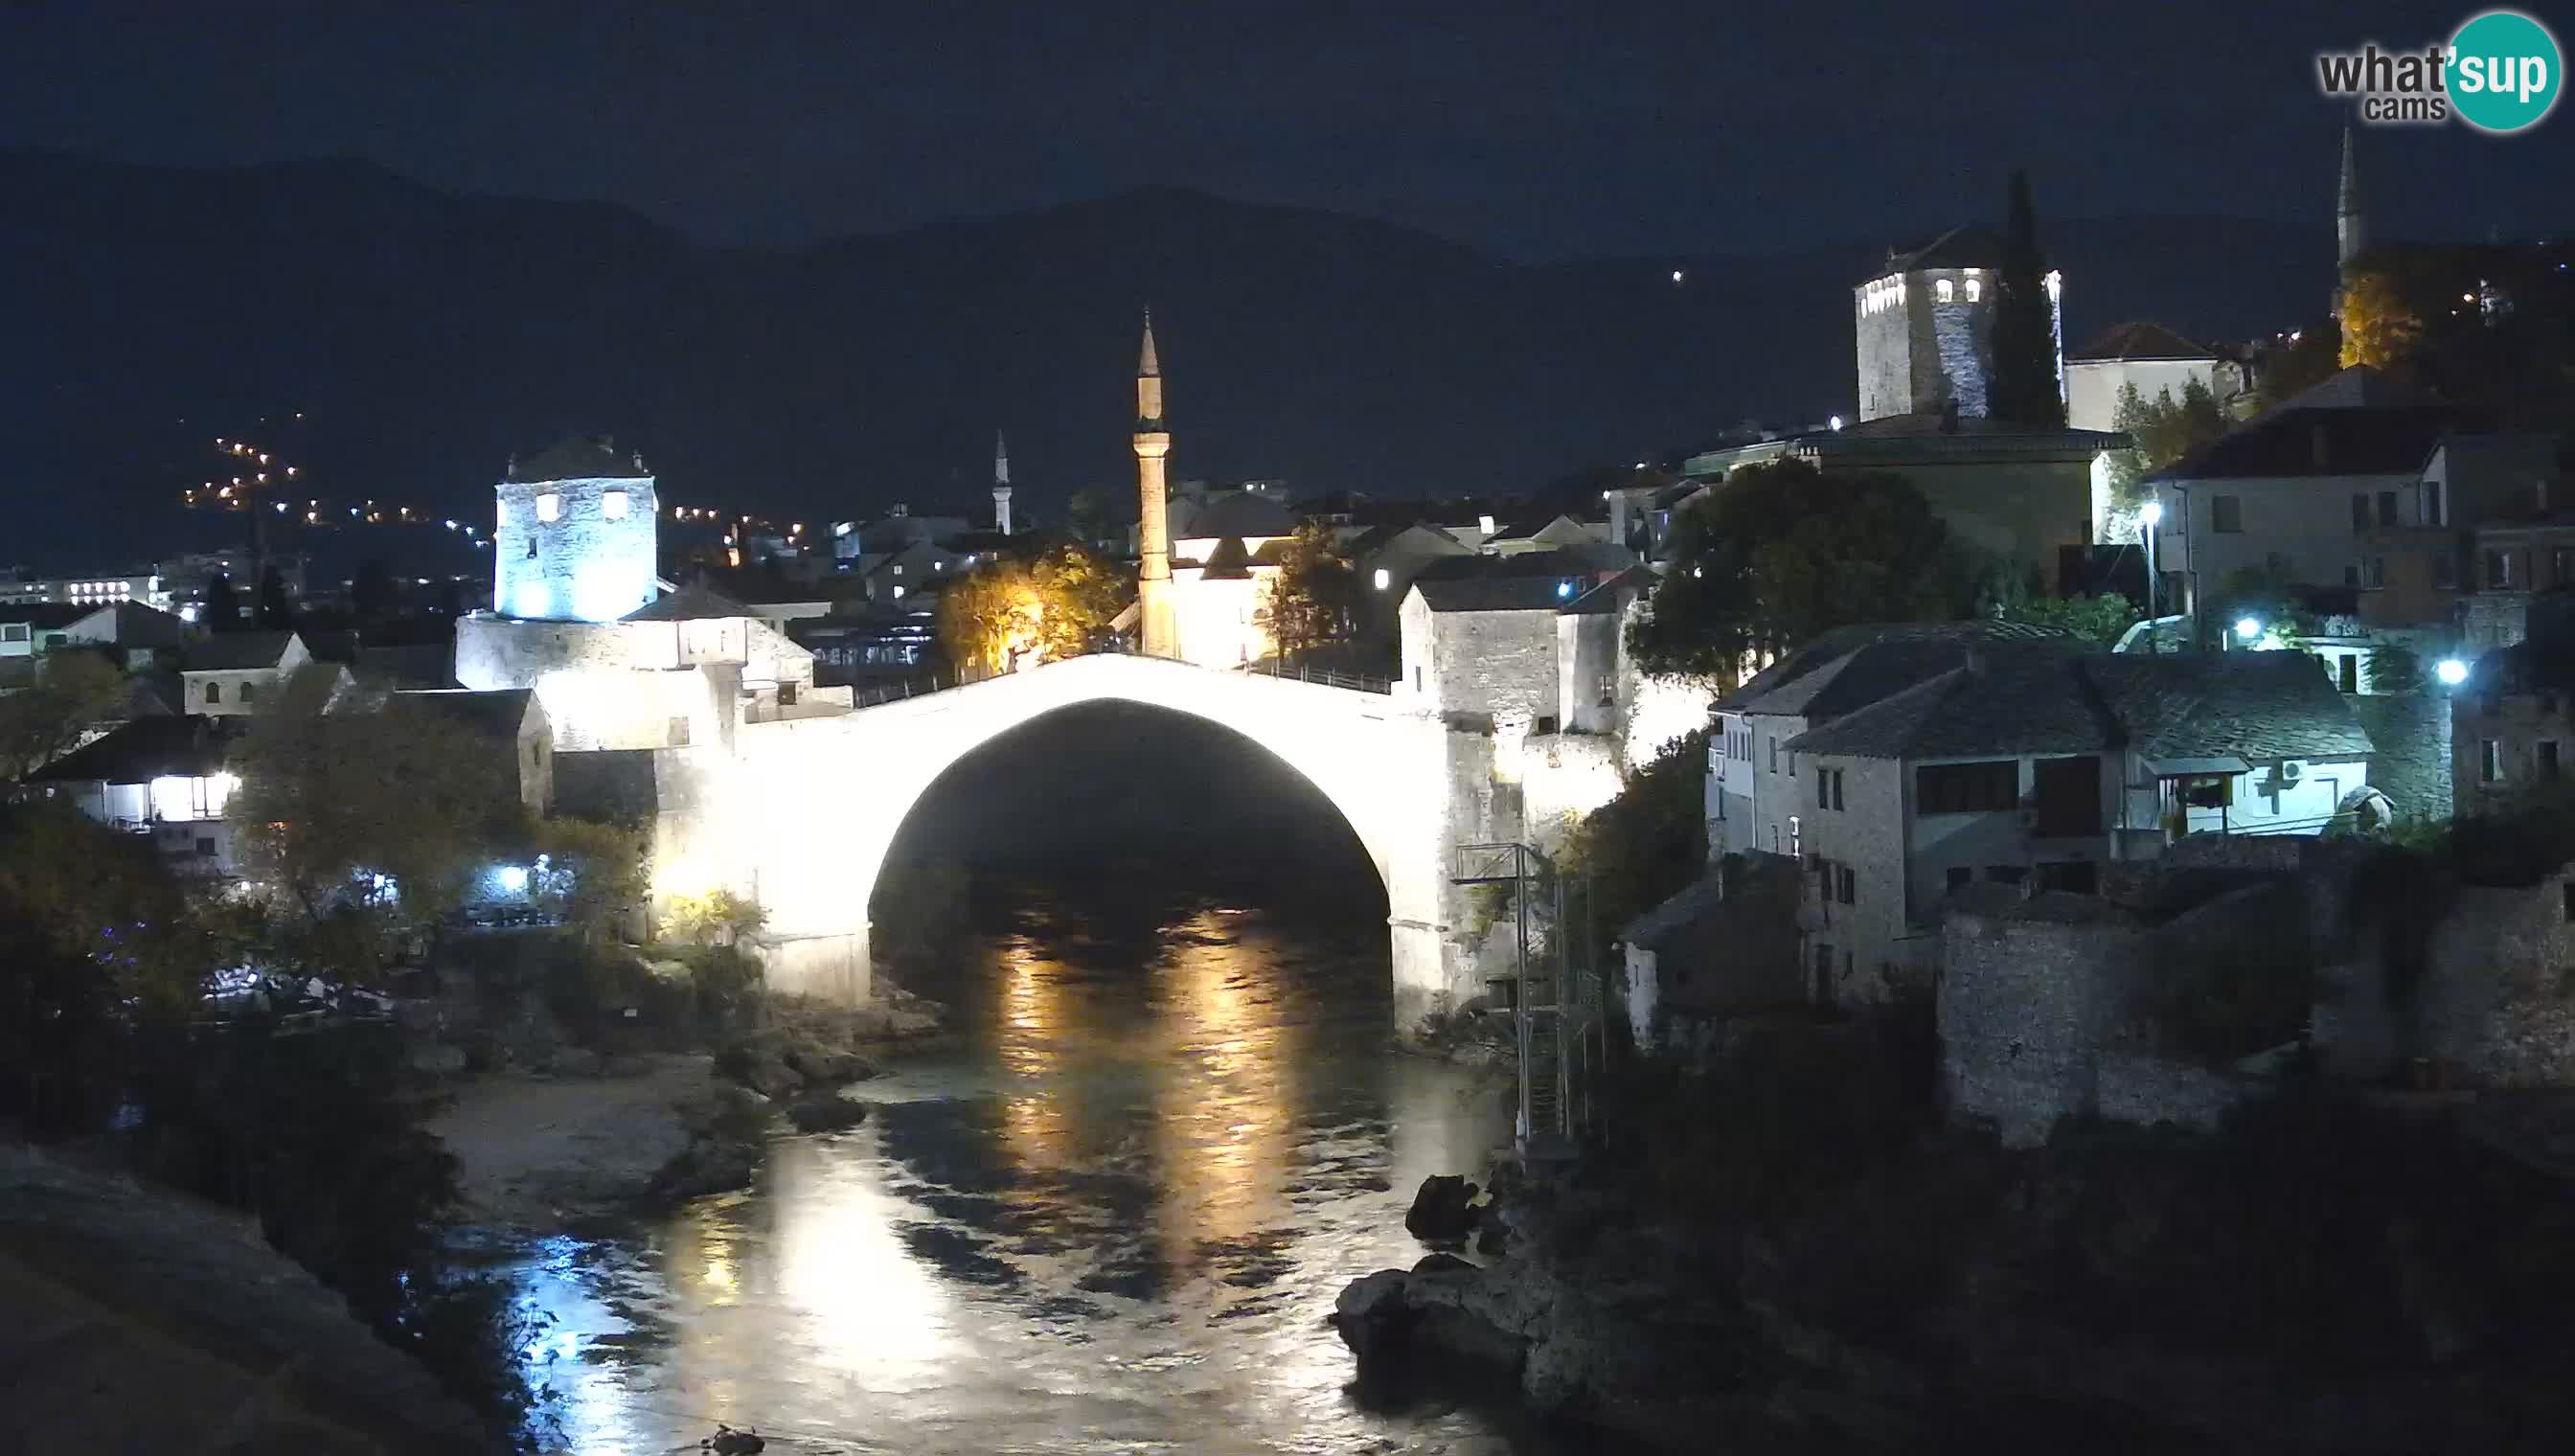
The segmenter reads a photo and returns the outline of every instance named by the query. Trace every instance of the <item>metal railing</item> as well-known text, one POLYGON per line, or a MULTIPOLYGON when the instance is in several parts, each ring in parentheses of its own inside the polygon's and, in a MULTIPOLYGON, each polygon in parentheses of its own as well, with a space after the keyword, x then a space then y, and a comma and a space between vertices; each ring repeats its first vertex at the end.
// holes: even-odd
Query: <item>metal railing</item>
POLYGON ((1269 665, 1246 663, 1232 670, 1250 676, 1269 677, 1379 695, 1391 695, 1392 680, 1316 669, 1303 666, 1290 670, 1274 659, 1269 665))
MULTIPOLYGON (((851 684, 854 711, 950 691, 1012 675, 1008 672, 971 669, 940 671, 873 686, 851 684)), ((1225 671, 1384 696, 1392 694, 1391 680, 1303 667, 1288 669, 1275 662, 1267 665, 1246 663, 1225 671)), ((1077 656, 1143 656, 1147 655, 1104 647, 1077 656)), ((1185 658, 1158 658, 1156 660, 1187 664, 1185 658)))

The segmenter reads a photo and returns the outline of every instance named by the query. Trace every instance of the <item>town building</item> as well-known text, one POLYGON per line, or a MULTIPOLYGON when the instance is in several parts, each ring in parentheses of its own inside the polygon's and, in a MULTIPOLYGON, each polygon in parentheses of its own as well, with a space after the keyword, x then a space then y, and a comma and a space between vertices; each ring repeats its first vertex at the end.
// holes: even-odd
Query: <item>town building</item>
POLYGON ((607 439, 569 439, 524 464, 514 461, 499 488, 494 545, 496 610, 524 620, 615 621, 651 602, 656 595, 659 504, 653 479, 637 454, 620 455, 607 439))
POLYGON ((2116 417, 2122 392, 2133 387, 2144 404, 2153 405, 2163 395, 2180 402, 2190 384, 2201 386, 2222 409, 2243 393, 2243 373, 2222 361, 2215 352, 2151 321, 2132 321, 2112 327, 2068 353, 2065 364, 2067 424, 2073 428, 2107 432, 2119 429, 2116 417))
POLYGON ((214 717, 236 717, 256 713, 283 689, 289 677, 314 660, 302 638, 293 631, 218 633, 184 650, 182 673, 184 714, 214 717))
POLYGON ((1950 895, 1979 881, 2093 894, 2104 863, 2157 857, 2169 843, 2193 834, 2314 836, 2364 804, 2385 813, 2368 788, 2372 738, 2314 661, 2296 652, 2148 656, 1995 649, 1972 649, 1962 665, 1806 731, 1780 745, 1805 811, 1795 853, 1808 878, 1800 924, 1817 1001, 1879 1000, 1927 988, 1938 959, 1939 914, 1950 895))
POLYGON ((396 692, 386 701, 386 711, 426 712, 459 726, 488 747, 497 775, 510 794, 532 813, 545 814, 553 803, 553 745, 551 726, 533 690, 522 688, 481 691, 456 689, 396 692))
POLYGON ((227 767, 238 725, 224 719, 194 714, 135 718, 37 770, 32 780, 45 795, 66 799, 90 818, 115 828, 150 836, 156 848, 175 867, 193 874, 235 876, 240 868, 231 824, 224 818, 227 804, 240 779, 227 767))
MULTIPOLYGON (((1852 290, 1860 424, 1896 416, 1939 415, 1952 407, 1962 418, 1979 419, 1987 416, 1998 272, 2006 250, 2003 238, 1981 229, 1959 227, 1910 252, 1889 251, 1885 264, 1852 290)), ((2045 275, 2059 388, 2063 389, 2061 275, 2051 270, 2045 275)))

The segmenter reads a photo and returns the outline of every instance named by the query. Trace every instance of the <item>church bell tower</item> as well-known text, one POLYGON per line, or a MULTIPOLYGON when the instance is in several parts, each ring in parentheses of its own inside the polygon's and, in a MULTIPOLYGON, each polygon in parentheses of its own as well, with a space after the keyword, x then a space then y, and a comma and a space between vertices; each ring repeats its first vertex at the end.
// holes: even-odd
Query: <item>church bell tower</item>
POLYGON ((1141 651, 1147 657, 1176 658, 1180 656, 1172 592, 1167 497, 1166 460, 1172 443, 1164 419, 1163 383, 1149 309, 1145 316, 1137 379, 1138 414, 1132 439, 1139 466, 1140 518, 1139 545, 1139 608, 1141 651))

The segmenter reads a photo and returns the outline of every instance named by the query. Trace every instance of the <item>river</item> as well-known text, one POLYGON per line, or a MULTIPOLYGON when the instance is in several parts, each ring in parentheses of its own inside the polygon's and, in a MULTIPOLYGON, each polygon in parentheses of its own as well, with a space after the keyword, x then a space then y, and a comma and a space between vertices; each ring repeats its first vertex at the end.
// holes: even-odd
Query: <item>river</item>
POLYGON ((1324 1318, 1348 1278, 1420 1257, 1399 1224, 1412 1189, 1431 1172, 1478 1172, 1509 1134, 1496 1076, 1394 1052, 1382 910, 1358 897, 1147 893, 1107 875, 1084 886, 986 885, 952 983, 915 987, 955 1006, 963 1044, 860 1086, 875 1113, 852 1133, 778 1139, 758 1187, 694 1204, 626 1240, 548 1243, 517 1265, 522 1296, 552 1323, 530 1342, 528 1366, 558 1428, 550 1444, 592 1456, 636 1456, 693 1447, 720 1422, 759 1429, 775 1452, 1544 1452, 1557 1449, 1506 1412, 1416 1394, 1361 1399, 1348 1389, 1352 1362, 1324 1318))

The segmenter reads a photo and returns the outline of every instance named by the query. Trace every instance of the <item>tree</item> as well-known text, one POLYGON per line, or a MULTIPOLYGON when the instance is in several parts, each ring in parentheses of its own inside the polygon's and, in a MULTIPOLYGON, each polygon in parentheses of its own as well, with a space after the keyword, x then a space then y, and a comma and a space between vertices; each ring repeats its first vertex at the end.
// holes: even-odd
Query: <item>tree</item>
POLYGON ((2371 650, 2365 663, 2369 693, 2380 695, 2394 695, 2418 693, 2428 687, 2419 659, 2410 649, 2395 643, 2380 643, 2371 650))
POLYGON ((649 897, 649 834, 630 824, 600 822, 569 816, 554 816, 536 820, 529 831, 530 858, 539 871, 531 882, 537 896, 565 922, 597 938, 607 935, 620 917, 649 897))
POLYGON ((241 784, 232 801, 246 870, 272 891, 283 959, 310 970, 362 979, 388 964, 396 936, 434 920, 458 903, 468 879, 507 844, 524 811, 489 746, 449 719, 392 698, 334 702, 335 669, 303 670, 257 715, 235 757, 241 784))
POLYGON ((0 782, 18 781, 80 744, 121 709, 129 690, 125 676, 102 654, 91 650, 57 650, 40 661, 40 676, 32 687, 0 698, 0 782))
POLYGON ((2138 619, 2136 608, 2127 598, 2113 592, 2096 596, 2080 595, 2064 598, 2016 594, 1996 606, 1998 620, 2058 629, 2100 646, 2113 646, 2138 619))
POLYGON ((217 574, 207 583, 204 593, 198 622, 212 632, 230 632, 241 627, 241 612, 237 593, 228 574, 217 574))
POLYGON ((1064 540, 1043 550, 1031 567, 1030 577, 1040 603, 1039 639, 1045 660, 1060 660, 1088 653, 1136 594, 1133 577, 1083 544, 1064 540))
POLYGON ((2113 453, 2109 464, 2110 500, 2115 515, 2132 516, 2150 496, 2144 481, 2180 462, 2224 435, 2227 422, 2209 387, 2195 377, 2185 382, 2181 398, 2177 402, 2166 387, 2149 403, 2133 383, 2123 385, 2114 407, 2112 428, 2131 437, 2132 448, 2113 453))
POLYGON ((2420 315, 2407 303, 2395 279, 2384 271, 2358 269, 2347 278, 2341 293, 2339 362, 2344 369, 2360 365, 2383 370, 2406 359, 2422 336, 2423 324, 2420 315))
POLYGON ((293 626, 293 617, 282 575, 274 565, 264 568, 260 581, 255 625, 262 631, 286 630, 293 626))
POLYGON ((2334 321, 2327 320, 2294 332, 2291 338, 2260 355, 2256 394, 2258 409, 2267 412, 2331 377, 2339 369, 2340 333, 2334 321))
POLYGON ((1306 521, 1286 542, 1277 574, 1259 610, 1259 624, 1272 638, 1283 663, 1304 654, 1351 640, 1357 615, 1357 576, 1351 564, 1340 555, 1326 526, 1306 521))
POLYGON ((1825 474, 1800 461, 1784 460, 1738 470, 1677 520, 1669 565, 1641 617, 1629 628, 1629 647, 1642 671, 1733 683, 1747 657, 1760 652, 1783 653, 1827 629, 1856 623, 1944 619, 1956 610, 1946 529, 1911 484, 1891 474, 1825 474))
POLYGON ((936 619, 939 638, 952 664, 962 673, 998 674, 1010 671, 1019 659, 1038 650, 1043 613, 1039 596, 1026 564, 1008 558, 994 560, 949 583, 941 593, 936 619))
POLYGON ((2062 428, 2066 419, 2058 371, 2054 305, 2048 292, 2046 263, 2038 245, 2026 172, 2015 170, 2010 177, 2009 213, 1998 277, 1992 343, 1992 371, 1987 414, 1996 421, 2034 429, 2062 428))
POLYGON ((698 893, 674 896, 665 909, 662 928, 665 934, 701 946, 730 943, 757 932, 766 922, 766 911, 761 905, 722 887, 698 893))

